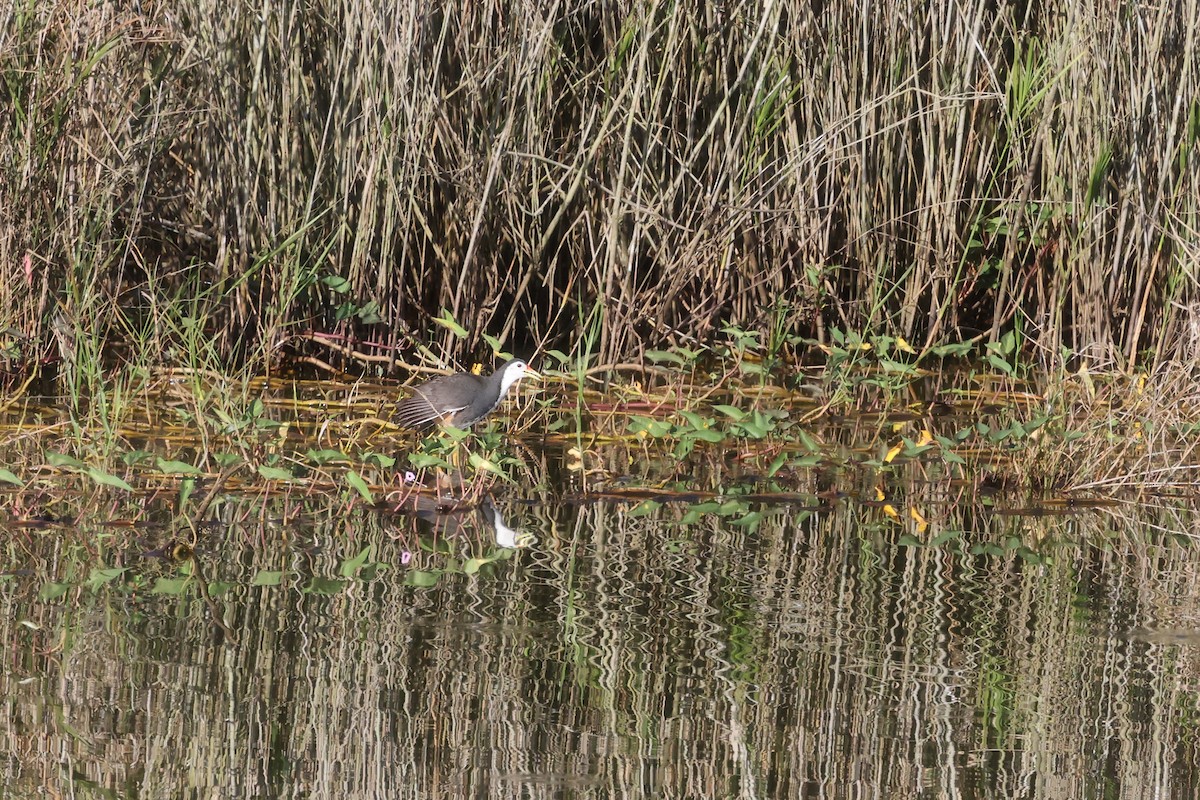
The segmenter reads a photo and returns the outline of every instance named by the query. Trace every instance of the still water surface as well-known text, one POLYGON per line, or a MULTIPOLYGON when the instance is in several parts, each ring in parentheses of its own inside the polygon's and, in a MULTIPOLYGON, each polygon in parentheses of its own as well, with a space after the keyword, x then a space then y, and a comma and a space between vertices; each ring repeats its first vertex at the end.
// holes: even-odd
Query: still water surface
POLYGON ((509 534, 484 512, 430 522, 307 499, 225 497, 198 539, 193 563, 168 527, 9 527, 0 605, 7 652, 0 675, 1 797, 214 798, 1192 798, 1200 781, 1200 598, 1195 511, 1170 507, 1126 506, 1036 518, 996 514, 970 502, 941 508, 931 532, 914 537, 869 502, 840 501, 816 510, 759 503, 752 521, 603 498, 522 500, 502 493, 495 501, 509 534), (962 531, 937 547, 920 546, 938 530, 962 531), (977 542, 1000 543, 989 553, 970 553, 977 542))

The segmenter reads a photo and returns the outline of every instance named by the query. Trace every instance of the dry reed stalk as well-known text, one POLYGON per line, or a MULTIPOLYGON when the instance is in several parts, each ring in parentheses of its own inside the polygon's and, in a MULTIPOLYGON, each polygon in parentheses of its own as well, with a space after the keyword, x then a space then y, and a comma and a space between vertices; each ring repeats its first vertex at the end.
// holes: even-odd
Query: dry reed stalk
MULTIPOLYGON (((147 361, 170 358, 194 327, 212 340, 215 360, 266 363, 297 327, 371 339, 387 350, 428 342, 430 319, 446 307, 475 337, 490 332, 526 344, 567 337, 598 303, 604 315, 598 357, 613 362, 676 339, 708 341, 726 322, 767 331, 769 308, 786 307, 788 332, 824 339, 830 327, 883 331, 929 344, 1018 329, 1035 359, 1054 364, 1063 346, 1114 367, 1166 346, 1198 295, 1195 250, 1200 222, 1198 4, 1091 8, 1061 0, 1040 5, 963 7, 948 0, 865 5, 836 0, 816 15, 807 3, 735 2, 688 12, 668 3, 384 5, 348 0, 227 7, 210 1, 76 4, 21 1, 0 20, 0 162, 2 324, 44 341, 55 304, 65 306, 92 354, 134 338, 147 361), (376 326, 362 308, 373 300, 387 326, 376 326)), ((447 332, 432 345, 436 358, 459 353, 464 345, 447 332)))

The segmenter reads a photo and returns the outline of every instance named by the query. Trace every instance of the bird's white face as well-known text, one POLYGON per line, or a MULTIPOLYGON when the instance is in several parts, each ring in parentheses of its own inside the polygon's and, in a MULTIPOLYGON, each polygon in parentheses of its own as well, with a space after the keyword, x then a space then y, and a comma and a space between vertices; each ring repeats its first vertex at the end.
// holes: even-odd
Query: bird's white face
POLYGON ((500 392, 502 396, 506 393, 511 386, 527 375, 538 375, 523 361, 517 360, 507 364, 501 377, 500 392))

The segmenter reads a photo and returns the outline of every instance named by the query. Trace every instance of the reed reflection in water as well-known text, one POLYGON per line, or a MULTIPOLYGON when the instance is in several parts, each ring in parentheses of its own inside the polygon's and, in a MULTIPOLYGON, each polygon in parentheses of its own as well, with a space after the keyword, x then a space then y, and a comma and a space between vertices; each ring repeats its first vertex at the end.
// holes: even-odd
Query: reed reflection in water
MULTIPOLYGON (((666 506, 646 514, 621 504, 514 505, 497 502, 508 525, 537 537, 532 548, 502 548, 481 513, 436 538, 424 522, 317 508, 287 530, 270 521, 215 533, 196 547, 216 605, 237 637, 224 636, 196 590, 177 596, 78 586, 57 600, 38 599, 46 581, 118 564, 152 572, 139 539, 96 550, 98 529, 10 537, 10 562, 30 565, 0 585, 7 658, 1 681, 4 796, 56 793, 154 797, 935 798, 1187 797, 1197 783, 1196 621, 1200 616, 1196 559, 1184 543, 1146 540, 1150 526, 1187 531, 1191 512, 1145 509, 1154 519, 1122 519, 1109 512, 1032 521, 962 512, 952 522, 974 538, 1000 538, 1014 530, 1039 540, 1092 542, 1058 547, 1050 564, 899 544, 897 532, 867 506, 840 505, 820 514, 766 506, 757 524, 737 527, 712 516, 685 523, 683 509, 666 506), (281 571, 280 585, 253 585, 281 571)), ((273 520, 270 507, 250 519, 273 520)))

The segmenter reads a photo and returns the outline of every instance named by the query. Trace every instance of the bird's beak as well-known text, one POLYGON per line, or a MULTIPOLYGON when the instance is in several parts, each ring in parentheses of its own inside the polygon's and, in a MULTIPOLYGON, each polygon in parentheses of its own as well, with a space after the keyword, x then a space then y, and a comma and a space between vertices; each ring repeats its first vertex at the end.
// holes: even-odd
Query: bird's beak
POLYGON ((541 380, 544 376, 540 373, 530 367, 527 366, 524 372, 524 377, 529 377, 541 380))

